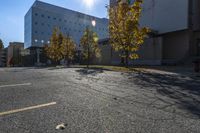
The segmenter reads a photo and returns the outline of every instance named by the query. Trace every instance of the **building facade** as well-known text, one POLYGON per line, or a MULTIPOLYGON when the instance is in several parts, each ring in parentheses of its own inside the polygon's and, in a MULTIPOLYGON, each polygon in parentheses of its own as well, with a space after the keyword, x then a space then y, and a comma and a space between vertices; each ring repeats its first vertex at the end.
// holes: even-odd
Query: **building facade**
POLYGON ((4 48, 0 50, 0 67, 6 67, 7 57, 7 48, 4 48))
MULTIPOLYGON (((193 59, 199 58, 200 54, 200 1, 198 0, 144 0, 142 14, 140 21, 140 26, 146 26, 157 32, 154 35, 147 39, 147 40, 140 50, 139 53, 140 59, 133 61, 137 64, 151 64, 149 65, 156 64, 154 65, 169 64, 191 63, 193 59)), ((118 0, 110 0, 110 6, 112 7, 116 5, 118 0)), ((133 0, 130 2, 132 3, 135 1, 133 0)), ((125 3, 128 0, 124 0, 125 3)))
POLYGON ((64 35, 69 35, 73 38, 77 45, 79 45, 80 41, 80 37, 81 38, 86 27, 88 26, 94 30, 98 35, 100 39, 108 37, 108 20, 104 18, 99 18, 81 13, 53 5, 36 0, 25 16, 25 30, 24 34, 25 38, 24 37, 25 43, 25 48, 36 47, 41 47, 45 45, 43 44, 49 44, 51 35, 54 28, 58 28, 64 35), (96 21, 96 25, 94 28, 92 25, 92 21, 96 21))
POLYGON ((24 43, 18 42, 10 42, 8 47, 7 48, 7 66, 22 66, 22 54, 21 54, 24 50, 24 43))

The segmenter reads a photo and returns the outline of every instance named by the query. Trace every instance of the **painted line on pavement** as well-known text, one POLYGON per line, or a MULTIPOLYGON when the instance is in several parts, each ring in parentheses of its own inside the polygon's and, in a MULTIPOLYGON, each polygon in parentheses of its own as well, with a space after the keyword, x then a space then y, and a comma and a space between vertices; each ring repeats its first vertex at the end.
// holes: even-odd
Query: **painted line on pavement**
POLYGON ((50 102, 52 103, 43 104, 34 106, 26 107, 21 109, 17 109, 4 112, 0 112, 0 117, 3 116, 12 114, 26 111, 37 109, 46 107, 51 106, 57 104, 56 102, 50 102))
POLYGON ((21 84, 17 84, 5 85, 0 85, 0 88, 10 87, 23 86, 28 86, 32 84, 30 83, 25 83, 21 84))

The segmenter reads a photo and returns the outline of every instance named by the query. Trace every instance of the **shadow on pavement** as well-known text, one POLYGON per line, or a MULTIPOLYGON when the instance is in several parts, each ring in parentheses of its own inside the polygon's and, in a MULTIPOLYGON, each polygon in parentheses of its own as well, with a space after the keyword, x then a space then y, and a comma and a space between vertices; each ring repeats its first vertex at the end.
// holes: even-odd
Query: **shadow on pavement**
MULTIPOLYGON (((168 100, 174 101, 175 105, 180 109, 183 109, 191 114, 191 113, 196 116, 200 118, 200 78, 196 79, 191 77, 185 76, 178 74, 162 74, 158 73, 142 72, 136 72, 138 73, 134 75, 130 74, 129 75, 134 84, 138 85, 139 86, 144 89, 155 89, 157 93, 163 96, 166 96, 168 100)), ((169 103, 169 101, 165 101, 163 102, 169 103)))
POLYGON ((104 72, 104 70, 100 69, 91 69, 83 68, 75 71, 77 72, 81 75, 85 75, 85 76, 89 75, 96 76, 96 75, 104 72))

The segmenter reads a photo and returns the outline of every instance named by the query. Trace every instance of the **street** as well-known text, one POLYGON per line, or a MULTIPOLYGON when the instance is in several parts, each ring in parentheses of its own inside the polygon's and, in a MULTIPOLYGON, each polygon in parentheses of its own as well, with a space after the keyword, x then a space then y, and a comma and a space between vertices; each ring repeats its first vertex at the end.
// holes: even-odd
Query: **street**
POLYGON ((97 69, 92 69, 88 70, 83 68, 64 68, 60 69, 54 68, 0 68, 0 133, 57 133, 61 132, 70 133, 153 133, 200 133, 200 78, 186 74, 170 72, 154 71, 145 72, 136 71, 132 73, 126 73, 97 69), (56 130, 56 126, 63 123, 67 126, 62 130, 56 130))

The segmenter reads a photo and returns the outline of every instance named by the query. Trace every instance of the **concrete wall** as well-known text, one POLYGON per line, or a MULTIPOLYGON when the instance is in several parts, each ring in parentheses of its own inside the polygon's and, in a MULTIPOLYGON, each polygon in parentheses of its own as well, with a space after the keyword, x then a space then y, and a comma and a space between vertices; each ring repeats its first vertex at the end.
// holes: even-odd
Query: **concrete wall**
POLYGON ((190 14, 190 18, 192 22, 191 23, 192 29, 195 31, 200 30, 200 0, 193 0, 189 1, 191 2, 191 7, 190 5, 191 11, 189 12, 190 14))
MULTIPOLYGON (((154 38, 150 38, 146 39, 144 44, 142 46, 138 52, 140 58, 136 60, 132 61, 130 59, 130 63, 136 65, 161 65, 162 61, 162 39, 161 37, 158 37, 154 38)), ((118 65, 121 63, 120 52, 118 52, 114 51, 108 43, 109 42, 101 44, 100 43, 100 48, 102 52, 102 55, 100 59, 95 59, 96 62, 94 63, 105 65, 118 65)))
POLYGON ((132 62, 135 64, 140 65, 161 65, 162 61, 162 48, 163 48, 162 44, 163 42, 162 37, 153 37, 155 38, 150 38, 146 39, 144 44, 142 46, 138 52, 139 57, 140 58, 132 62))
POLYGON ((190 40, 189 31, 187 30, 183 31, 179 31, 162 35, 163 39, 163 63, 173 63, 181 61, 185 58, 189 56, 190 42, 190 40))
MULTIPOLYGON (((174 31, 186 29, 188 28, 188 24, 189 2, 191 0, 144 0, 143 8, 142 13, 141 20, 140 22, 142 26, 147 26, 161 34, 162 33, 172 32, 174 31)), ((116 3, 117 0, 110 0, 111 7, 114 3, 116 3)), ((131 1, 134 2, 134 0, 131 1)))

